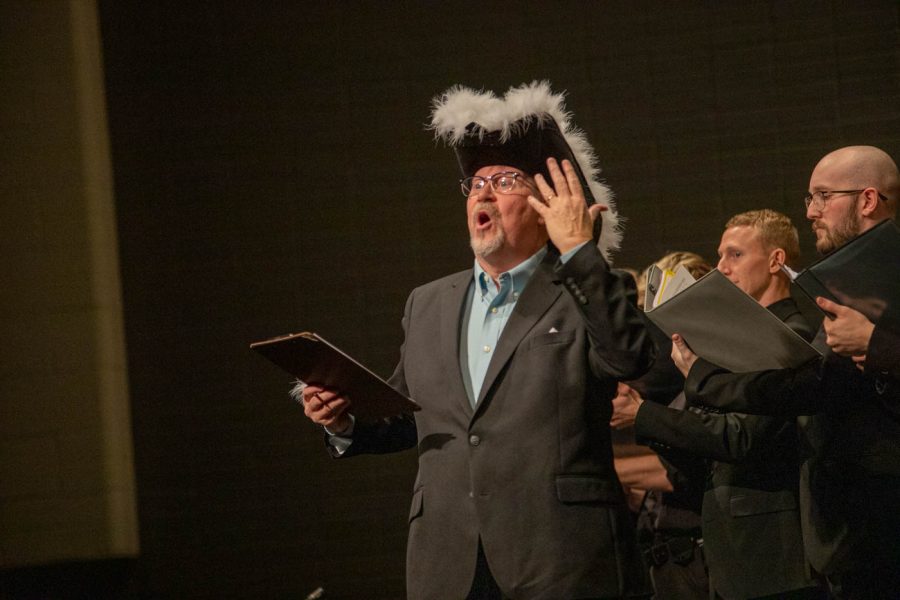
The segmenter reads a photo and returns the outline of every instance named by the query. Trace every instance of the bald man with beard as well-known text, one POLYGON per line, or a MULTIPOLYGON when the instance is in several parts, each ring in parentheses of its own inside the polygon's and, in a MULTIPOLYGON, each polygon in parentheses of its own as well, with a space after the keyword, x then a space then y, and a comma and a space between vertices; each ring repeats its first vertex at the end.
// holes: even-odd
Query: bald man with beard
MULTIPOLYGON (((900 381, 897 376, 898 333, 874 324, 853 309, 819 298, 817 304, 836 318, 826 319, 813 344, 824 354, 821 360, 799 368, 735 374, 695 356, 677 333, 673 338, 673 358, 686 375, 686 394, 691 402, 730 411, 774 415, 810 415, 800 419, 806 458, 801 470, 801 514, 805 549, 812 567, 827 578, 833 595, 840 599, 867 600, 900 598, 900 381)), ((869 146, 852 146, 835 150, 821 159, 811 174, 806 204, 819 253, 827 254, 886 219, 895 219, 900 191, 900 176, 895 162, 882 150, 869 146)), ((898 261, 900 257, 885 256, 884 261, 898 261)))

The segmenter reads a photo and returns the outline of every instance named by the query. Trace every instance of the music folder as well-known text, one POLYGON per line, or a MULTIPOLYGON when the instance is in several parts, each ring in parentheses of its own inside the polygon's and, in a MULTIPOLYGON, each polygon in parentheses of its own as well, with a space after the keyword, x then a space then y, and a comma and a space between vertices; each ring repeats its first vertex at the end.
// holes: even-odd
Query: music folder
POLYGON ((798 366, 822 355, 817 350, 754 299, 740 289, 717 270, 713 270, 645 314, 668 336, 678 332, 696 355, 733 372, 749 372, 798 366))
POLYGON ((338 390, 351 401, 349 412, 359 419, 370 421, 417 411, 421 409, 419 405, 393 388, 384 380, 360 363, 315 333, 305 332, 281 336, 253 343, 249 347, 301 381, 310 384, 316 384, 338 390))
POLYGON ((892 220, 886 220, 861 234, 809 266, 794 279, 794 283, 814 301, 817 296, 822 296, 861 312, 873 323, 883 322, 890 327, 900 326, 900 229, 892 220))

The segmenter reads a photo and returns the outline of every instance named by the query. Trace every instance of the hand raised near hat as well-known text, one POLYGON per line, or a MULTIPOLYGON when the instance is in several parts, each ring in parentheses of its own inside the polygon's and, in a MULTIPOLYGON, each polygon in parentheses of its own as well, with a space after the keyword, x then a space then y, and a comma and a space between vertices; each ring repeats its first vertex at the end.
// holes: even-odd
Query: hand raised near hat
POLYGON ((586 204, 581 184, 574 168, 568 160, 562 160, 562 171, 555 158, 548 158, 547 165, 552 181, 552 188, 540 173, 535 176, 535 181, 544 201, 532 196, 528 196, 528 202, 544 221, 550 239, 562 255, 582 243, 592 239, 593 221, 608 207, 598 204, 592 205, 589 210, 586 204))

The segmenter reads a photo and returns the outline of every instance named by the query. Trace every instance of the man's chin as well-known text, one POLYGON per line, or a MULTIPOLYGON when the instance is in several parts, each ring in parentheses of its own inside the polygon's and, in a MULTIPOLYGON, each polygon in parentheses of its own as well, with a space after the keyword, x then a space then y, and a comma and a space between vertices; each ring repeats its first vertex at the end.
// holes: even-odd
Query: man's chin
POLYGON ((816 241, 816 248, 819 253, 823 255, 829 254, 850 241, 855 238, 858 234, 851 231, 844 231, 824 235, 816 241))
POLYGON ((474 237, 470 239, 470 245, 475 255, 480 258, 486 258, 493 254, 502 248, 504 243, 504 239, 497 237, 476 239, 474 237))
POLYGON ((815 245, 817 252, 823 255, 830 253, 835 249, 835 243, 833 238, 828 231, 822 228, 814 228, 813 230, 816 237, 815 245))
POLYGON ((819 253, 823 255, 828 254, 833 251, 835 247, 833 243, 830 239, 826 238, 821 239, 816 241, 816 249, 819 253))

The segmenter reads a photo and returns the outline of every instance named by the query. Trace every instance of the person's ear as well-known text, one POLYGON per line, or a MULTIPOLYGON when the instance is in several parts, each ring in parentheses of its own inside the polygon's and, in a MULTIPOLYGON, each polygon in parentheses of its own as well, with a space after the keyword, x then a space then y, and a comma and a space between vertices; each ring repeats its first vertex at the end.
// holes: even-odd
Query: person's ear
POLYGON ((867 217, 871 217, 879 208, 880 200, 878 196, 878 191, 874 188, 871 187, 867 188, 861 193, 862 203, 859 209, 862 216, 867 217))
POLYGON ((785 264, 786 254, 782 248, 777 248, 771 251, 769 259, 769 272, 774 274, 781 271, 781 265, 785 264))

